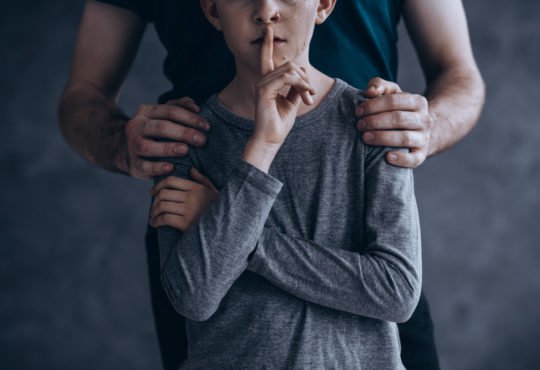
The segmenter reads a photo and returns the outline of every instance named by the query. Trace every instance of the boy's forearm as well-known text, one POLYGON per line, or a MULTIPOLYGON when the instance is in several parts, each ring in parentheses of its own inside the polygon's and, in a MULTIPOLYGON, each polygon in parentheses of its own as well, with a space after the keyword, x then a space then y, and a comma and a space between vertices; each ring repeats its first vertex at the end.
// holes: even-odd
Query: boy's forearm
POLYGON ((58 116, 61 131, 67 143, 78 153, 91 163, 109 171, 127 174, 126 149, 126 138, 124 128, 128 118, 119 108, 97 89, 89 85, 68 87, 64 92, 59 105, 58 116))
POLYGON ((478 120, 484 103, 485 93, 484 83, 478 70, 473 69, 454 68, 440 74, 429 83, 425 95, 428 100, 430 114, 433 120, 433 125, 428 153, 429 156, 435 155, 448 149, 459 141, 474 127, 478 120))
POLYGON ((273 145, 264 143, 252 137, 247 143, 243 153, 242 159, 266 173, 268 173, 270 167, 278 151, 279 151, 280 145, 273 145))
POLYGON ((247 266, 248 258, 260 236, 269 213, 282 187, 282 182, 263 173, 248 163, 241 160, 230 174, 229 180, 221 190, 218 198, 207 211, 203 213, 197 223, 183 234, 171 228, 158 228, 163 286, 173 306, 181 314, 193 320, 202 321, 207 320, 218 308, 221 301, 232 285, 244 271, 247 266))
POLYGON ((248 270, 258 274, 285 291, 303 300, 345 312, 389 321, 404 322, 412 315, 420 294, 421 282, 421 245, 418 213, 414 193, 413 175, 411 170, 392 166, 386 163, 385 156, 389 149, 374 147, 366 160, 365 171, 364 195, 360 190, 357 195, 366 199, 364 216, 359 218, 359 222, 365 222, 365 237, 359 238, 358 243, 366 243, 363 252, 346 250, 340 245, 324 245, 315 241, 286 234, 275 228, 265 227, 249 262, 248 270))
POLYGON ((405 269, 399 267, 403 262, 400 258, 384 253, 363 254, 342 249, 338 246, 328 246, 309 240, 288 235, 274 228, 265 227, 247 267, 248 270, 261 276, 285 291, 301 299, 323 306, 350 313, 389 321, 402 322, 407 320, 412 312, 408 307, 414 307, 417 301, 416 294, 409 294, 408 283, 418 284, 414 289, 419 291, 419 280, 409 279, 405 269), (380 287, 389 276, 393 278, 395 293, 389 288, 382 295, 380 287))

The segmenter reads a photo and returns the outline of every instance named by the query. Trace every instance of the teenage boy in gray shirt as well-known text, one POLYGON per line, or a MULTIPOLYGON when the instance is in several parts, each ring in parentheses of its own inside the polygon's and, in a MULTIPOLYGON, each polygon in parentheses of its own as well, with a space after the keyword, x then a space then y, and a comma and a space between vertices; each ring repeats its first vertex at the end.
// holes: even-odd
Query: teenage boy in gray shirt
POLYGON ((362 100, 362 93, 341 80, 328 77, 308 64, 309 45, 314 25, 324 22, 334 7, 335 0, 255 2, 244 0, 201 0, 208 21, 223 33, 236 62, 237 74, 230 84, 201 107, 200 115, 213 124, 205 147, 192 150, 187 157, 173 159, 176 176, 157 183, 151 221, 158 229, 163 285, 174 307, 187 318, 188 358, 181 368, 343 368, 392 369, 401 368, 399 337, 395 323, 406 321, 412 313, 419 298, 421 283, 420 233, 411 170, 392 166, 385 162, 386 149, 364 145, 355 127, 354 107, 362 100), (179 230, 171 220, 185 218, 189 212, 182 208, 193 185, 188 180, 192 165, 205 173, 220 190, 219 196, 194 224, 179 230))

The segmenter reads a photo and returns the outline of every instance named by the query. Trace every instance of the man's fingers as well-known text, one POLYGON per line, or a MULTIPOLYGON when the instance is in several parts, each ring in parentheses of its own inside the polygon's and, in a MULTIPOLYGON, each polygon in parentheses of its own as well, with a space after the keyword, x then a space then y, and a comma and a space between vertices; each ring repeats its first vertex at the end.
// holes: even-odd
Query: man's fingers
POLYGON ((145 112, 145 117, 156 120, 164 120, 173 122, 190 127, 204 130, 210 127, 207 121, 198 115, 177 105, 165 104, 164 104, 150 106, 145 112))
POLYGON ((155 162, 137 158, 134 162, 130 164, 131 171, 131 175, 135 178, 144 179, 150 179, 156 176, 163 176, 171 173, 174 168, 172 164, 165 162, 155 162))
POLYGON ((410 112, 426 110, 427 112, 427 100, 422 96, 414 94, 402 93, 397 94, 384 95, 366 101, 356 107, 355 114, 360 117, 362 116, 397 110, 402 111, 412 111, 410 112))
POLYGON ((260 64, 261 70, 261 75, 263 76, 274 70, 273 55, 273 43, 274 33, 273 28, 268 24, 264 29, 264 33, 263 42, 261 48, 260 64))
POLYGON ((201 146, 205 144, 206 138, 204 134, 192 128, 187 127, 165 120, 148 120, 143 129, 142 135, 145 137, 164 138, 194 146, 201 146))
POLYGON ((188 145, 180 143, 160 142, 152 140, 147 139, 140 135, 134 144, 134 152, 139 156, 150 158, 155 157, 166 157, 185 156, 188 152, 188 145))
POLYGON ((386 154, 386 158, 389 163, 395 166, 409 168, 415 168, 421 165, 425 161, 426 157, 425 152, 419 149, 411 149, 408 153, 400 151, 391 151, 386 154))
POLYGON ((166 104, 170 105, 174 105, 188 109, 189 109, 193 112, 198 112, 201 110, 200 109, 193 99, 189 97, 184 97, 177 99, 173 99, 166 102, 166 104))
POLYGON ((410 148, 423 148, 427 145, 426 140, 426 135, 418 131, 367 131, 362 136, 363 141, 367 144, 377 146, 397 147, 410 148))
POLYGON ((365 96, 371 98, 376 97, 382 95, 398 93, 401 93, 402 91, 398 84, 390 81, 385 80, 379 77, 375 77, 370 80, 367 85, 365 91, 365 96))
POLYGON ((398 129, 415 130, 419 130, 427 128, 421 120, 422 116, 415 112, 399 111, 392 111, 366 116, 365 116, 357 123, 357 127, 360 131, 383 130, 394 130, 398 129))

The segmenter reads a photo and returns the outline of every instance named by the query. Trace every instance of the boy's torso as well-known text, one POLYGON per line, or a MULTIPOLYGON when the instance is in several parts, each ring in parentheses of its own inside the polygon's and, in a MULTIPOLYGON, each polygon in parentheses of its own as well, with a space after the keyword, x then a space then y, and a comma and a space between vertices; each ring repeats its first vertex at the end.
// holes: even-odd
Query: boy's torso
MULTIPOLYGON (((310 303, 285 292, 254 273, 246 270, 233 285, 223 300, 218 310, 207 322, 187 321, 189 356, 182 368, 211 368, 217 364, 230 364, 230 368, 242 368, 249 364, 257 364, 256 368, 358 368, 368 363, 378 369, 400 368, 398 332, 395 324, 360 316, 310 303)), ((314 241, 323 245, 362 253, 364 229, 363 214, 364 210, 363 171, 364 146, 355 127, 354 106, 363 99, 360 92, 337 78, 335 85, 321 105, 298 119, 268 172, 284 184, 265 225, 292 236, 314 241)), ((241 157, 246 142, 252 134, 253 122, 236 116, 221 104, 215 95, 201 108, 201 115, 212 124, 206 146, 189 152, 194 164, 220 189, 225 183, 230 170, 241 157)))

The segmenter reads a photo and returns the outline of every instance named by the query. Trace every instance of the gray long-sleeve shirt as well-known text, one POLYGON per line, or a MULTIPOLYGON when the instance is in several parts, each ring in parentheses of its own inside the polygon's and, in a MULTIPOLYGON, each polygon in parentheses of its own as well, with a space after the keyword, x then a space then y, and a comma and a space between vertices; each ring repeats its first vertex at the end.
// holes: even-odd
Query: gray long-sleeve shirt
POLYGON ((166 226, 158 230, 163 285, 175 309, 187 318, 188 357, 181 369, 222 369, 273 368, 402 369, 399 339, 396 323, 408 320, 418 302, 421 284, 421 242, 412 171, 387 164, 383 156, 388 149, 363 145, 355 126, 354 106, 364 99, 360 91, 337 79, 334 86, 319 106, 296 119, 294 126, 266 174, 241 159, 242 152, 254 129, 254 122, 234 114, 213 95, 201 108, 200 114, 212 124, 205 148, 191 148, 188 156, 171 160, 175 165, 174 175, 189 179, 189 167, 194 166, 207 175, 220 191, 219 198, 185 234, 166 226))

